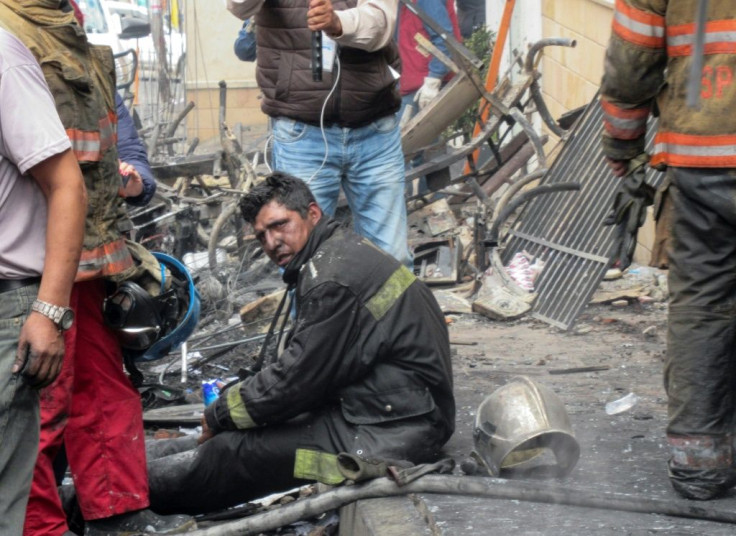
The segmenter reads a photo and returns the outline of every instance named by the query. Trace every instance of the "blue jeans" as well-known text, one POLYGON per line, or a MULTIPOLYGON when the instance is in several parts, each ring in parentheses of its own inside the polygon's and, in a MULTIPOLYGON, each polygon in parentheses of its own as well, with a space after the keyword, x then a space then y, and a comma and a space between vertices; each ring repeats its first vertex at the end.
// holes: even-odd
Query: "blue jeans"
POLYGON ((29 387, 19 374, 12 374, 11 370, 14 362, 21 329, 38 291, 38 285, 29 285, 19 289, 6 292, 0 294, 0 535, 22 535, 26 506, 30 489, 38 449, 39 435, 39 392, 29 387))
POLYGON ((291 119, 281 117, 273 119, 273 169, 289 173, 306 181, 322 210, 329 216, 334 216, 341 185, 352 213, 355 231, 368 239, 408 267, 412 268, 412 261, 407 242, 407 219, 404 192, 405 174, 398 119, 395 115, 388 115, 360 128, 325 127, 324 134, 327 141, 327 152, 320 127, 310 125, 291 119))
MULTIPOLYGON (((419 109, 418 105, 415 101, 417 91, 402 96, 402 101, 399 113, 399 119, 403 118, 404 114, 408 114, 408 121, 418 113, 419 109)), ((406 163, 406 169, 409 170, 420 165, 424 162, 423 155, 420 153, 406 163)), ((427 181, 425 176, 421 176, 418 181, 417 192, 420 196, 426 194, 428 191, 427 181)), ((414 194, 414 187, 413 182, 406 184, 405 190, 408 197, 414 194)))

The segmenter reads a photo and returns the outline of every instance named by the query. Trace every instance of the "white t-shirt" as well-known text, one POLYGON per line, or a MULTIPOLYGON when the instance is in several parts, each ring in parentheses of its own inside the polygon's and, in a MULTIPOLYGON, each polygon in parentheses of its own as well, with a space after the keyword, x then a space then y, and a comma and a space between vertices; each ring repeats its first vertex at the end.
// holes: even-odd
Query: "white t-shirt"
POLYGON ((53 99, 40 67, 31 52, 11 33, 0 28, 0 279, 17 279, 41 275, 44 267, 47 214, 47 201, 36 181, 25 173, 35 165, 70 148, 71 144, 58 116, 53 99))

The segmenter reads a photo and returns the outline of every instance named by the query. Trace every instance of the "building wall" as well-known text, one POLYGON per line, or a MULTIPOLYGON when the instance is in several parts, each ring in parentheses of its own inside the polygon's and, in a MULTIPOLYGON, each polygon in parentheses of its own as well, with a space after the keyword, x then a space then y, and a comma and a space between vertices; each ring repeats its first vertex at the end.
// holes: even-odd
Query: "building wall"
POLYGON ((186 84, 187 100, 195 102, 195 108, 187 117, 187 135, 190 139, 198 136, 203 143, 219 139, 219 80, 227 83, 226 123, 231 127, 238 123, 258 129, 265 129, 268 117, 260 111, 259 91, 255 79, 255 63, 240 61, 233 52, 233 44, 243 23, 226 10, 224 1, 191 0, 185 3, 185 15, 187 39, 187 79, 186 84))
POLYGON ((611 0, 542 0, 542 24, 544 37, 561 37, 573 39, 577 42, 576 47, 547 47, 542 58, 541 68, 543 75, 541 81, 543 93, 553 117, 559 117, 562 113, 586 104, 591 101, 599 87, 603 71, 603 63, 606 45, 610 36, 613 5, 611 0))

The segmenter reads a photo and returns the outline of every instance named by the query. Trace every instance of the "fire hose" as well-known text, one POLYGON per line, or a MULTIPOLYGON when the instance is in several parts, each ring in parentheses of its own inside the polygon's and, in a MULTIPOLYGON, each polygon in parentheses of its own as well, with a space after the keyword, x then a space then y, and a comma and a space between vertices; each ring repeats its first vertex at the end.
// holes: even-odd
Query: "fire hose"
POLYGON ((736 524, 736 512, 724 511, 666 499, 656 499, 626 494, 576 489, 538 482, 512 481, 498 478, 445 475, 425 475, 403 486, 398 486, 394 480, 386 477, 378 478, 363 484, 339 487, 318 495, 299 500, 276 509, 251 516, 247 518, 190 532, 188 536, 240 536, 255 535, 313 517, 359 500, 419 493, 428 493, 532 502, 671 516, 715 522, 736 524))

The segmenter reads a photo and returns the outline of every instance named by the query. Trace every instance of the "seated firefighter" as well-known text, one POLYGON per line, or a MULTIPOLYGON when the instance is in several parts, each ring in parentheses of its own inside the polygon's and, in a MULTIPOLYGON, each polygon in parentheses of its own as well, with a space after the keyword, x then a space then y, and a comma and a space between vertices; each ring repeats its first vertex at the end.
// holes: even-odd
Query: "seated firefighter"
POLYGON ((279 172, 271 174, 241 200, 241 209, 269 258, 283 269, 283 278, 295 300, 293 329, 280 344, 268 345, 269 339, 283 339, 272 331, 264 344, 262 368, 229 389, 206 408, 202 423, 203 432, 195 449, 149 460, 149 481, 152 505, 157 511, 198 513, 223 508, 317 480, 334 485, 341 481, 335 456, 340 452, 367 459, 406 460, 417 464, 435 460, 454 429, 455 410, 448 334, 443 315, 430 290, 406 268, 365 239, 323 215, 305 182, 279 172), (278 354, 271 346, 284 348, 278 354))

